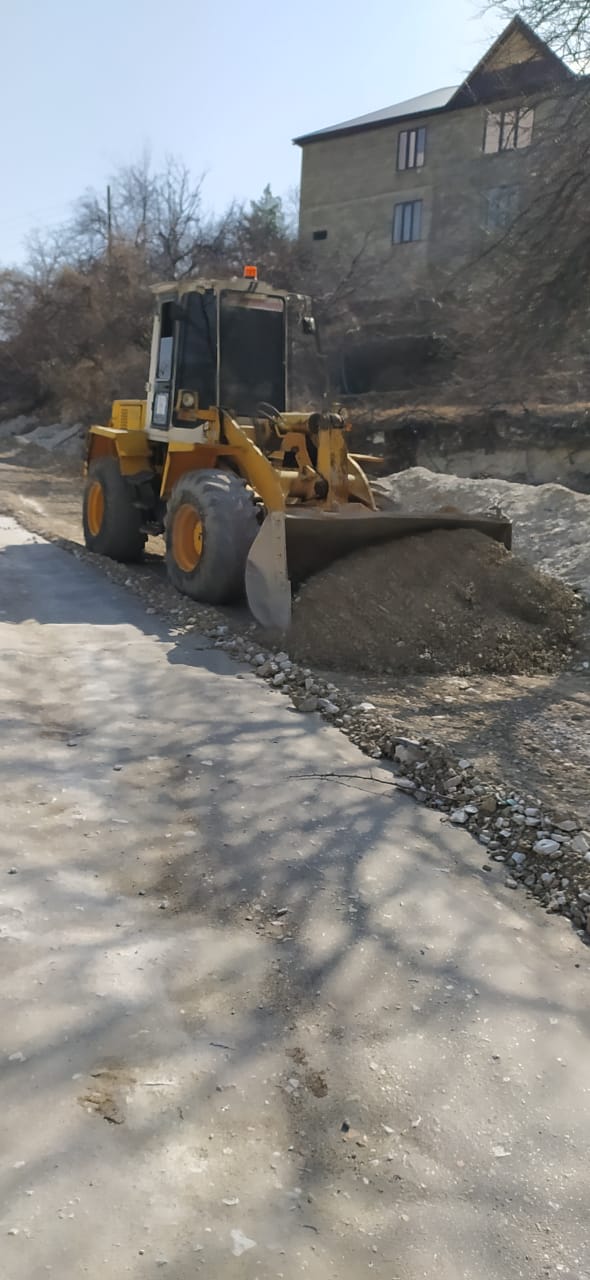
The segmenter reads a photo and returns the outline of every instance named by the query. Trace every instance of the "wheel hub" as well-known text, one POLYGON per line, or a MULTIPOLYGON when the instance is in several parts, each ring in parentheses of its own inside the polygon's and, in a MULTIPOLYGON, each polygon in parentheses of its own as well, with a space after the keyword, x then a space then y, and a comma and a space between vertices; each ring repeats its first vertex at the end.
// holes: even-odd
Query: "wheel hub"
POLYGON ((172 547, 174 558, 182 571, 189 573, 195 570, 201 559, 203 548, 203 529, 202 522, 196 510, 192 505, 185 503, 180 506, 175 514, 172 535, 172 547))
POLYGON ((103 522, 105 505, 103 488, 99 481, 94 481, 89 488, 87 500, 87 519, 89 531, 92 536, 97 536, 100 531, 103 522))

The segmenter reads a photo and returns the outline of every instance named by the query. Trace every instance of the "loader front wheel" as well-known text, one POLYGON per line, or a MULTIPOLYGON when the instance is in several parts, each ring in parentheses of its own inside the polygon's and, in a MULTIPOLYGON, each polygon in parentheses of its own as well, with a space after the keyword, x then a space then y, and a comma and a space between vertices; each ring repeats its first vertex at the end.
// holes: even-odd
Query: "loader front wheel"
POLYGON ((140 558, 145 544, 145 535, 141 528, 141 517, 138 509, 133 503, 131 490, 120 471, 118 460, 113 457, 103 457, 91 463, 83 499, 83 523, 85 542, 88 549, 118 561, 133 562, 140 558))
POLYGON ((188 473, 178 481, 169 500, 166 521, 166 559, 168 575, 174 586, 181 592, 196 600, 212 604, 232 603, 243 596, 246 560, 252 543, 258 532, 257 510, 251 492, 243 481, 232 473, 219 470, 202 470, 188 473))

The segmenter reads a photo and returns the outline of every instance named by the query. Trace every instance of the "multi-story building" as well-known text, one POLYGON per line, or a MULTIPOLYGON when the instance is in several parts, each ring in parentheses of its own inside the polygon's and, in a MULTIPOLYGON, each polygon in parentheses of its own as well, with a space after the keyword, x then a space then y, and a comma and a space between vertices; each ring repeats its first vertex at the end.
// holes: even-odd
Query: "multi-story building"
POLYGON ((572 86, 573 74, 552 50, 519 18, 513 20, 461 85, 445 88, 295 139, 302 150, 300 234, 319 268, 338 262, 342 271, 358 257, 367 290, 374 298, 400 297, 439 290, 466 264, 476 258, 490 238, 509 225, 529 198, 539 174, 535 166, 536 141, 547 133, 557 100, 572 86))

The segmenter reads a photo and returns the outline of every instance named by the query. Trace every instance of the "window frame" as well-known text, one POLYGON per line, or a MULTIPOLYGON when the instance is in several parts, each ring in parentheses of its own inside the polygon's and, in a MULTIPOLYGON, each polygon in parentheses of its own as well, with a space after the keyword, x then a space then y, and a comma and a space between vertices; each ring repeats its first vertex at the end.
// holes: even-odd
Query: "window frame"
POLYGON ((520 186, 516 183, 504 183, 489 189, 485 194, 485 219, 484 226, 487 234, 493 235, 507 231, 517 217, 520 195, 520 186), (506 198, 503 205, 501 196, 505 192, 506 198), (495 211, 494 218, 490 217, 493 209, 495 211))
POLYGON ((426 146, 427 130, 426 126, 418 126, 414 128, 402 130, 398 133, 396 163, 397 172, 411 171, 424 168, 426 161, 426 146))
POLYGON ((532 144, 534 131, 535 113, 535 107, 521 107, 517 106, 496 111, 486 111, 484 125, 482 148, 483 154, 496 155, 509 151, 524 150, 532 144), (498 145, 489 146, 487 141, 493 136, 498 145), (527 141, 520 142, 521 133, 525 134, 527 141), (514 141, 509 140, 512 132, 514 141))
POLYGON ((396 202, 394 206, 392 225, 392 245, 396 246, 401 245, 418 243, 423 240, 424 210, 424 202, 422 198, 416 198, 412 200, 396 202), (409 235, 404 234, 409 229, 409 235))

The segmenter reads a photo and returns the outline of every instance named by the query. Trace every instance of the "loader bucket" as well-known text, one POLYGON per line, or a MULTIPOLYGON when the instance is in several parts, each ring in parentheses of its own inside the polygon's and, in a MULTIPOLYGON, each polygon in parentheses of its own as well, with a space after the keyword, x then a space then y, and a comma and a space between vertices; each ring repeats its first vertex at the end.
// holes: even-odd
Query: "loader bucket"
POLYGON ((422 515, 401 515, 380 511, 371 511, 359 504, 350 504, 345 509, 335 512, 296 508, 286 512, 273 512, 267 516, 252 546, 247 560, 245 581, 248 603, 253 616, 264 628, 285 632, 291 620, 291 588, 338 559, 364 547, 436 529, 447 530, 462 528, 475 529, 511 548, 512 523, 505 518, 452 512, 433 512, 422 515))

